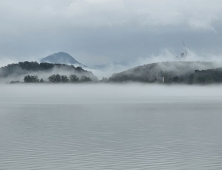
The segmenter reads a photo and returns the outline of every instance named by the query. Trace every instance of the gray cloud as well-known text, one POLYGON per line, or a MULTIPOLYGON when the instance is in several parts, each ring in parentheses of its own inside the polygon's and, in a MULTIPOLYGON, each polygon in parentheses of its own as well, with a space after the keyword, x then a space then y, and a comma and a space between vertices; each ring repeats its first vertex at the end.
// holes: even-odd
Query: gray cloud
POLYGON ((62 51, 68 52, 72 55, 79 61, 85 64, 98 64, 115 61, 127 61, 131 62, 136 61, 140 58, 146 58, 153 55, 158 55, 162 49, 166 48, 176 55, 180 53, 183 49, 181 41, 184 40, 189 48, 196 53, 201 55, 206 53, 217 54, 222 53, 220 45, 222 41, 219 37, 221 37, 222 26, 221 22, 222 14, 221 8, 222 4, 220 0, 203 1, 199 0, 182 0, 178 1, 166 0, 77 0, 19 0, 1 0, 0 5, 0 19, 1 23, 0 32, 0 60, 9 61, 13 60, 17 61, 22 60, 37 60, 51 53, 62 51))

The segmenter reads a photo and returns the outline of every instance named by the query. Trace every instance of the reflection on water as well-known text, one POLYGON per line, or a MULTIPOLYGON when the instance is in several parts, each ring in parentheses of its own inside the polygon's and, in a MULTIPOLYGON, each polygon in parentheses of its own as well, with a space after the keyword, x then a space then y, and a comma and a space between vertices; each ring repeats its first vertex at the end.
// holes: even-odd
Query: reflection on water
POLYGON ((109 87, 105 88, 90 86, 85 87, 75 86, 68 86, 65 91, 60 87, 43 86, 35 87, 17 87, 13 86, 1 88, 0 93, 0 169, 7 170, 17 169, 21 170, 34 169, 54 170, 59 169, 82 169, 92 170, 117 169, 121 170, 125 169, 129 170, 148 169, 184 169, 197 169, 205 170, 222 168, 222 127, 221 100, 220 95, 207 97, 203 97, 204 95, 197 97, 190 97, 184 93, 178 93, 181 95, 155 95, 145 86, 138 86, 114 87, 109 87), (135 89, 140 89, 138 93, 132 93, 135 89))

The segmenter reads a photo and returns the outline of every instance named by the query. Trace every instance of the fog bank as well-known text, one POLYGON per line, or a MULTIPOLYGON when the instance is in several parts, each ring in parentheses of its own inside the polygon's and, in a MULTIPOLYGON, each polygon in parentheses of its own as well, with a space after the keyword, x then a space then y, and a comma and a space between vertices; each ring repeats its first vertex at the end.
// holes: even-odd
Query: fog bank
POLYGON ((222 86, 177 86, 155 85, 136 84, 108 85, 104 84, 74 85, 33 85, 19 84, 21 85, 0 85, 0 90, 1 98, 5 98, 4 99, 5 104, 13 104, 13 100, 18 101, 18 98, 21 103, 40 104, 94 104, 111 103, 152 102, 152 101, 169 102, 172 100, 178 102, 183 98, 190 97, 192 96, 195 101, 195 98, 198 100, 206 100, 217 98, 222 96, 222 86))

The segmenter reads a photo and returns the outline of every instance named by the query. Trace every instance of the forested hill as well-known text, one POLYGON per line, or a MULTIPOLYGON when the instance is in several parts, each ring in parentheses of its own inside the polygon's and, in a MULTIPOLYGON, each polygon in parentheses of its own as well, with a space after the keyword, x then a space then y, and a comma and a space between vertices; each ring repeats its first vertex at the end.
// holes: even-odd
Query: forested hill
POLYGON ((0 68, 0 77, 1 79, 5 78, 16 77, 17 79, 21 79, 25 76, 24 75, 32 74, 45 78, 53 74, 60 74, 69 75, 74 74, 78 76, 85 76, 90 77, 93 81, 97 81, 98 80, 96 76, 93 75, 93 73, 85 70, 80 67, 75 67, 72 65, 59 64, 45 63, 32 62, 24 61, 26 62, 21 62, 14 64, 10 64, 4 67, 0 68))
POLYGON ((141 66, 136 67, 117 74, 113 74, 109 79, 110 82, 123 82, 127 81, 144 82, 162 82, 164 77, 164 83, 190 83, 192 79, 192 81, 197 82, 198 80, 197 76, 198 77, 196 72, 199 70, 215 69, 219 67, 221 67, 221 65, 210 62, 188 62, 178 61, 175 61, 171 62, 164 62, 149 64, 141 66))

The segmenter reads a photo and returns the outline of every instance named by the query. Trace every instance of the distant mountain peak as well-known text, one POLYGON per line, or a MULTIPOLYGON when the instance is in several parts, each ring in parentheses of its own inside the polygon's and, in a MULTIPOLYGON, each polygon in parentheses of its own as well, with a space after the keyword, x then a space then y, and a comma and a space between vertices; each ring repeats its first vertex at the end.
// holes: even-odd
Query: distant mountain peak
POLYGON ((81 66, 85 66, 83 65, 76 60, 70 55, 68 53, 62 52, 57 52, 59 53, 55 53, 48 56, 42 59, 41 62, 55 63, 64 64, 71 64, 75 65, 76 64, 81 66))

